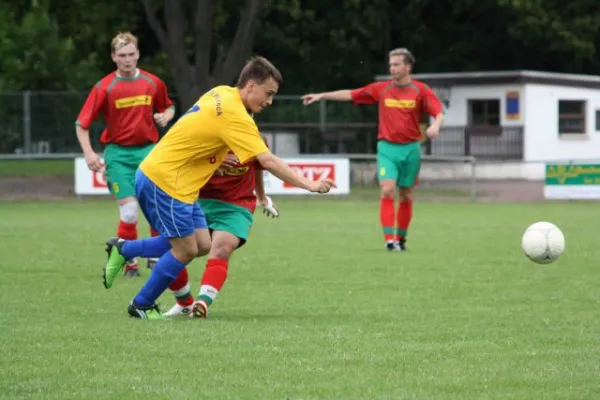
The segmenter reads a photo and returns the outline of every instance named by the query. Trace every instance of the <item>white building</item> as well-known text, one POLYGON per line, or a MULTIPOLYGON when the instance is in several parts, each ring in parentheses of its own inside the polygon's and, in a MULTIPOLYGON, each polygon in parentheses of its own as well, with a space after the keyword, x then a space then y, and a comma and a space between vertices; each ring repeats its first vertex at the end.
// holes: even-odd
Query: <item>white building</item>
MULTIPOLYGON (((503 168, 511 171, 508 177, 535 179, 543 179, 545 162, 600 160, 600 76, 554 73, 531 71, 493 71, 454 73, 414 74, 413 78, 426 82, 448 105, 444 130, 438 139, 432 142, 427 150, 430 155, 474 155, 478 160, 478 164, 487 160, 503 161, 501 165, 496 164, 494 168, 497 173, 503 168)), ((377 80, 390 79, 386 76, 377 76, 377 80)))

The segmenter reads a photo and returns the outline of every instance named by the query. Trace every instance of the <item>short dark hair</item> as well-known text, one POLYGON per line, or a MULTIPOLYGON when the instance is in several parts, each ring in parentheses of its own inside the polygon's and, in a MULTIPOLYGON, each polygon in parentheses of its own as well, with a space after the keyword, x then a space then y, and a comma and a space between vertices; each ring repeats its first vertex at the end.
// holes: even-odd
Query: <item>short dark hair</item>
POLYGON ((239 88, 243 88, 251 79, 259 84, 264 83, 267 79, 272 78, 277 82, 280 87, 283 83, 283 78, 280 72, 273 64, 263 57, 258 56, 250 59, 243 68, 239 76, 236 86, 239 88))

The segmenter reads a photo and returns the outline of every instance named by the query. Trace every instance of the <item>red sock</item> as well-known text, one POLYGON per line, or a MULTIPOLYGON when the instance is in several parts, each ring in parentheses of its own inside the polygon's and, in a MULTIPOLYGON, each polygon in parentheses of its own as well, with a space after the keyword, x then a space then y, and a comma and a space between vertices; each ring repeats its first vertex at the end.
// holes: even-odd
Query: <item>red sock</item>
POLYGON ((160 235, 160 233, 156 231, 151 227, 150 226, 150 231, 151 237, 161 236, 160 235))
MULTIPOLYGON (((117 236, 122 239, 129 240, 137 240, 137 228, 136 223, 127 223, 121 220, 119 224, 117 232, 117 236)), ((137 264, 126 264, 126 271, 133 268, 137 268, 137 264)))
POLYGON ((407 234, 408 228, 412 218, 413 203, 411 199, 407 201, 400 201, 398 209, 397 217, 397 221, 396 240, 399 240, 405 238, 407 234))
POLYGON ((386 242, 394 240, 394 227, 395 223, 394 218, 395 218, 394 205, 394 198, 390 197, 381 197, 380 206, 380 220, 386 242))
POLYGON ((190 292, 189 284, 189 280, 187 268, 184 268, 177 277, 171 284, 168 288, 173 291, 178 303, 183 306, 188 306, 193 305, 194 299, 190 292))
POLYGON ((217 290, 221 290, 227 278, 228 270, 228 260, 222 259, 208 259, 206 265, 205 270, 201 279, 201 286, 206 285, 213 287, 217 290))

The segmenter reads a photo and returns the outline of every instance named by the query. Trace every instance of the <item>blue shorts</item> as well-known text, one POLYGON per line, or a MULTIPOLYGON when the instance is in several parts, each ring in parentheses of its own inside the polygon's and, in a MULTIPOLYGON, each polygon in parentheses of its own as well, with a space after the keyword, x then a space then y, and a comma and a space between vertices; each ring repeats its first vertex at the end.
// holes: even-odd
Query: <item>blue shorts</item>
POLYGON ((206 218, 201 208, 197 202, 190 204, 184 203, 170 196, 153 183, 139 168, 136 173, 135 181, 136 195, 138 202, 143 213, 150 225, 163 236, 171 238, 185 237, 191 235, 197 229, 208 229, 206 218))

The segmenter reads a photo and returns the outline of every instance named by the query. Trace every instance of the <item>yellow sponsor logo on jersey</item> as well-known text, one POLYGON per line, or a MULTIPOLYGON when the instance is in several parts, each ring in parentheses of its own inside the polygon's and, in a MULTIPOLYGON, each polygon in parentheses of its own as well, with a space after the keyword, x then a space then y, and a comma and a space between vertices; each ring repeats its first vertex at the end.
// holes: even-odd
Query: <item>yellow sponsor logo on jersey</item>
POLYGON ((242 166, 244 167, 239 167, 228 169, 223 170, 224 175, 231 176, 240 176, 248 172, 249 168, 248 166, 242 166))
POLYGON ((115 100, 115 106, 117 109, 128 108, 138 106, 152 105, 152 97, 149 95, 139 95, 141 96, 136 96, 123 98, 115 100))
POLYGON ((386 107, 395 108, 415 108, 416 104, 416 100, 401 100, 389 98, 386 98, 384 103, 386 107))

